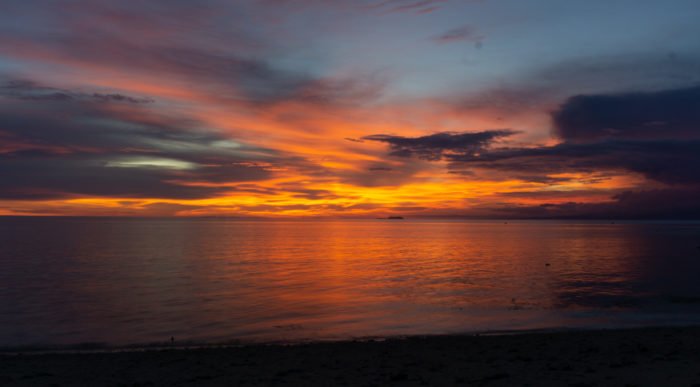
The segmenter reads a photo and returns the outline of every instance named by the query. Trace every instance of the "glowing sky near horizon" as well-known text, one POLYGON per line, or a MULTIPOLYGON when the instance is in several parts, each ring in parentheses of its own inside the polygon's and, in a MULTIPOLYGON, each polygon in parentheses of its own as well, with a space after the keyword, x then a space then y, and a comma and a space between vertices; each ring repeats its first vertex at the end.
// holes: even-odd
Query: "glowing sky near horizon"
POLYGON ((700 107, 700 5, 695 1, 622 1, 371 0, 349 1, 300 0, 115 2, 111 1, 4 1, 0 18, 0 215, 288 216, 373 216, 588 217, 700 217, 700 191, 700 107))

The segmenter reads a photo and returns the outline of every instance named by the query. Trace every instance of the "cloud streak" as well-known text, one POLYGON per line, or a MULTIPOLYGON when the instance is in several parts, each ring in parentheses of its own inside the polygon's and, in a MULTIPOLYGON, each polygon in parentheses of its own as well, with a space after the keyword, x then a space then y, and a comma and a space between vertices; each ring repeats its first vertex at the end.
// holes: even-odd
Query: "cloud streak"
MULTIPOLYGON (((202 129, 196 122, 159 116, 144 108, 139 98, 128 96, 102 98, 103 94, 78 92, 41 86, 28 82, 10 82, 2 91, 12 90, 1 97, 0 126, 0 171, 4 177, 0 183, 0 197, 14 199, 41 199, 84 195, 105 196, 181 198, 207 197, 221 193, 223 190, 182 184, 189 182, 221 182, 259 180, 268 177, 270 173, 254 164, 241 163, 266 152, 233 141, 228 137, 202 129), (113 108, 114 104, 122 104, 119 109, 113 108), (67 97, 55 98, 56 93, 67 97)), ((274 154, 268 152, 268 161, 274 160, 274 154)))
POLYGON ((449 30, 441 34, 432 37, 433 41, 440 44, 444 44, 458 42, 469 42, 474 43, 476 47, 480 48, 482 45, 485 37, 477 31, 474 27, 468 25, 449 30))
POLYGON ((388 143, 392 150, 391 155, 402 157, 416 157, 427 160, 440 160, 444 157, 451 158, 455 155, 476 155, 485 150, 495 142, 502 138, 512 136, 518 132, 506 129, 477 132, 455 133, 445 132, 419 137, 408 137, 380 134, 365 136, 363 140, 388 143))

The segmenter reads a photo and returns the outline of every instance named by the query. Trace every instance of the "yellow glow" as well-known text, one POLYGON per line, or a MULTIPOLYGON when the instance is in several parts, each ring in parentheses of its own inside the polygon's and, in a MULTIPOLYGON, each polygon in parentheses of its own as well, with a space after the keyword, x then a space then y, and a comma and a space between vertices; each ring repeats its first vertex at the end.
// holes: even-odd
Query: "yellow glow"
MULTIPOLYGON (((211 129, 228 139, 209 143, 212 151, 245 153, 238 166, 258 168, 267 174, 263 180, 247 181, 196 181, 187 175, 201 166, 191 162, 164 157, 124 157, 107 161, 105 167, 170 169, 173 176, 167 183, 183 186, 224 189, 218 196, 196 199, 101 197, 70 197, 48 200, 0 200, 0 215, 174 215, 185 216, 218 215, 280 217, 299 216, 371 216, 382 213, 430 214, 436 211, 462 213, 484 205, 561 203, 570 202, 605 202, 621 190, 648 185, 643 177, 624 171, 551 175, 552 182, 540 183, 513 179, 499 180, 486 173, 477 176, 449 174, 447 162, 432 162, 388 156, 387 144, 360 140, 366 136, 376 134, 398 134, 404 136, 420 136, 442 131, 477 131, 495 128, 514 128, 521 131, 514 144, 553 145, 557 142, 545 128, 549 125, 551 106, 534 106, 529 110, 506 114, 496 106, 459 109, 448 103, 431 99, 402 101, 391 104, 315 104, 293 99, 272 102, 264 106, 258 106, 234 95, 224 97, 206 87, 198 89, 185 79, 164 77, 137 68, 124 73, 123 68, 87 62, 35 45, 17 54, 27 59, 37 59, 73 69, 62 78, 65 83, 87 84, 127 94, 154 98, 158 106, 143 108, 156 110, 159 115, 191 118, 193 129, 211 129)), ((123 117, 137 120, 145 116, 141 108, 114 104, 100 107, 123 117)), ((0 144, 0 152, 16 151, 23 144, 0 144)), ((49 143, 46 150, 59 154, 66 149, 52 149, 49 143)))

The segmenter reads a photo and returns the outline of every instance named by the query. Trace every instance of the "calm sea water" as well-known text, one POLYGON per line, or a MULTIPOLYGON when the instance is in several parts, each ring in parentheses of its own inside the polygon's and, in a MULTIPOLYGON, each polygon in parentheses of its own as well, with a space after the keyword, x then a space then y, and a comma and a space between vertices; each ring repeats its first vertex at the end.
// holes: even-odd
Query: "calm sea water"
POLYGON ((172 335, 179 341, 217 342, 236 341, 317 340, 412 334, 437 334, 474 331, 574 327, 685 324, 700 323, 700 223, 688 223, 512 222, 424 221, 302 221, 298 222, 168 219, 0 218, 0 346, 151 343, 168 341, 172 335))

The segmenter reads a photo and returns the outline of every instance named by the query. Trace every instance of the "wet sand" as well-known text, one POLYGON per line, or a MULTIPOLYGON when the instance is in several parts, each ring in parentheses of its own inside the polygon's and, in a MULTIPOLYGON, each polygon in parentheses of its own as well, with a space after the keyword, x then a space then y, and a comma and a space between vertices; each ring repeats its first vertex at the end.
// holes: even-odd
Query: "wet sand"
POLYGON ((235 347, 187 348, 109 352, 0 354, 0 386, 42 386, 110 385, 119 386, 190 385, 341 385, 364 386, 392 384, 412 385, 541 386, 700 386, 700 327, 688 328, 654 328, 619 330, 555 332, 492 336, 445 336, 415 337, 377 341, 355 341, 293 345, 255 345, 235 347))

